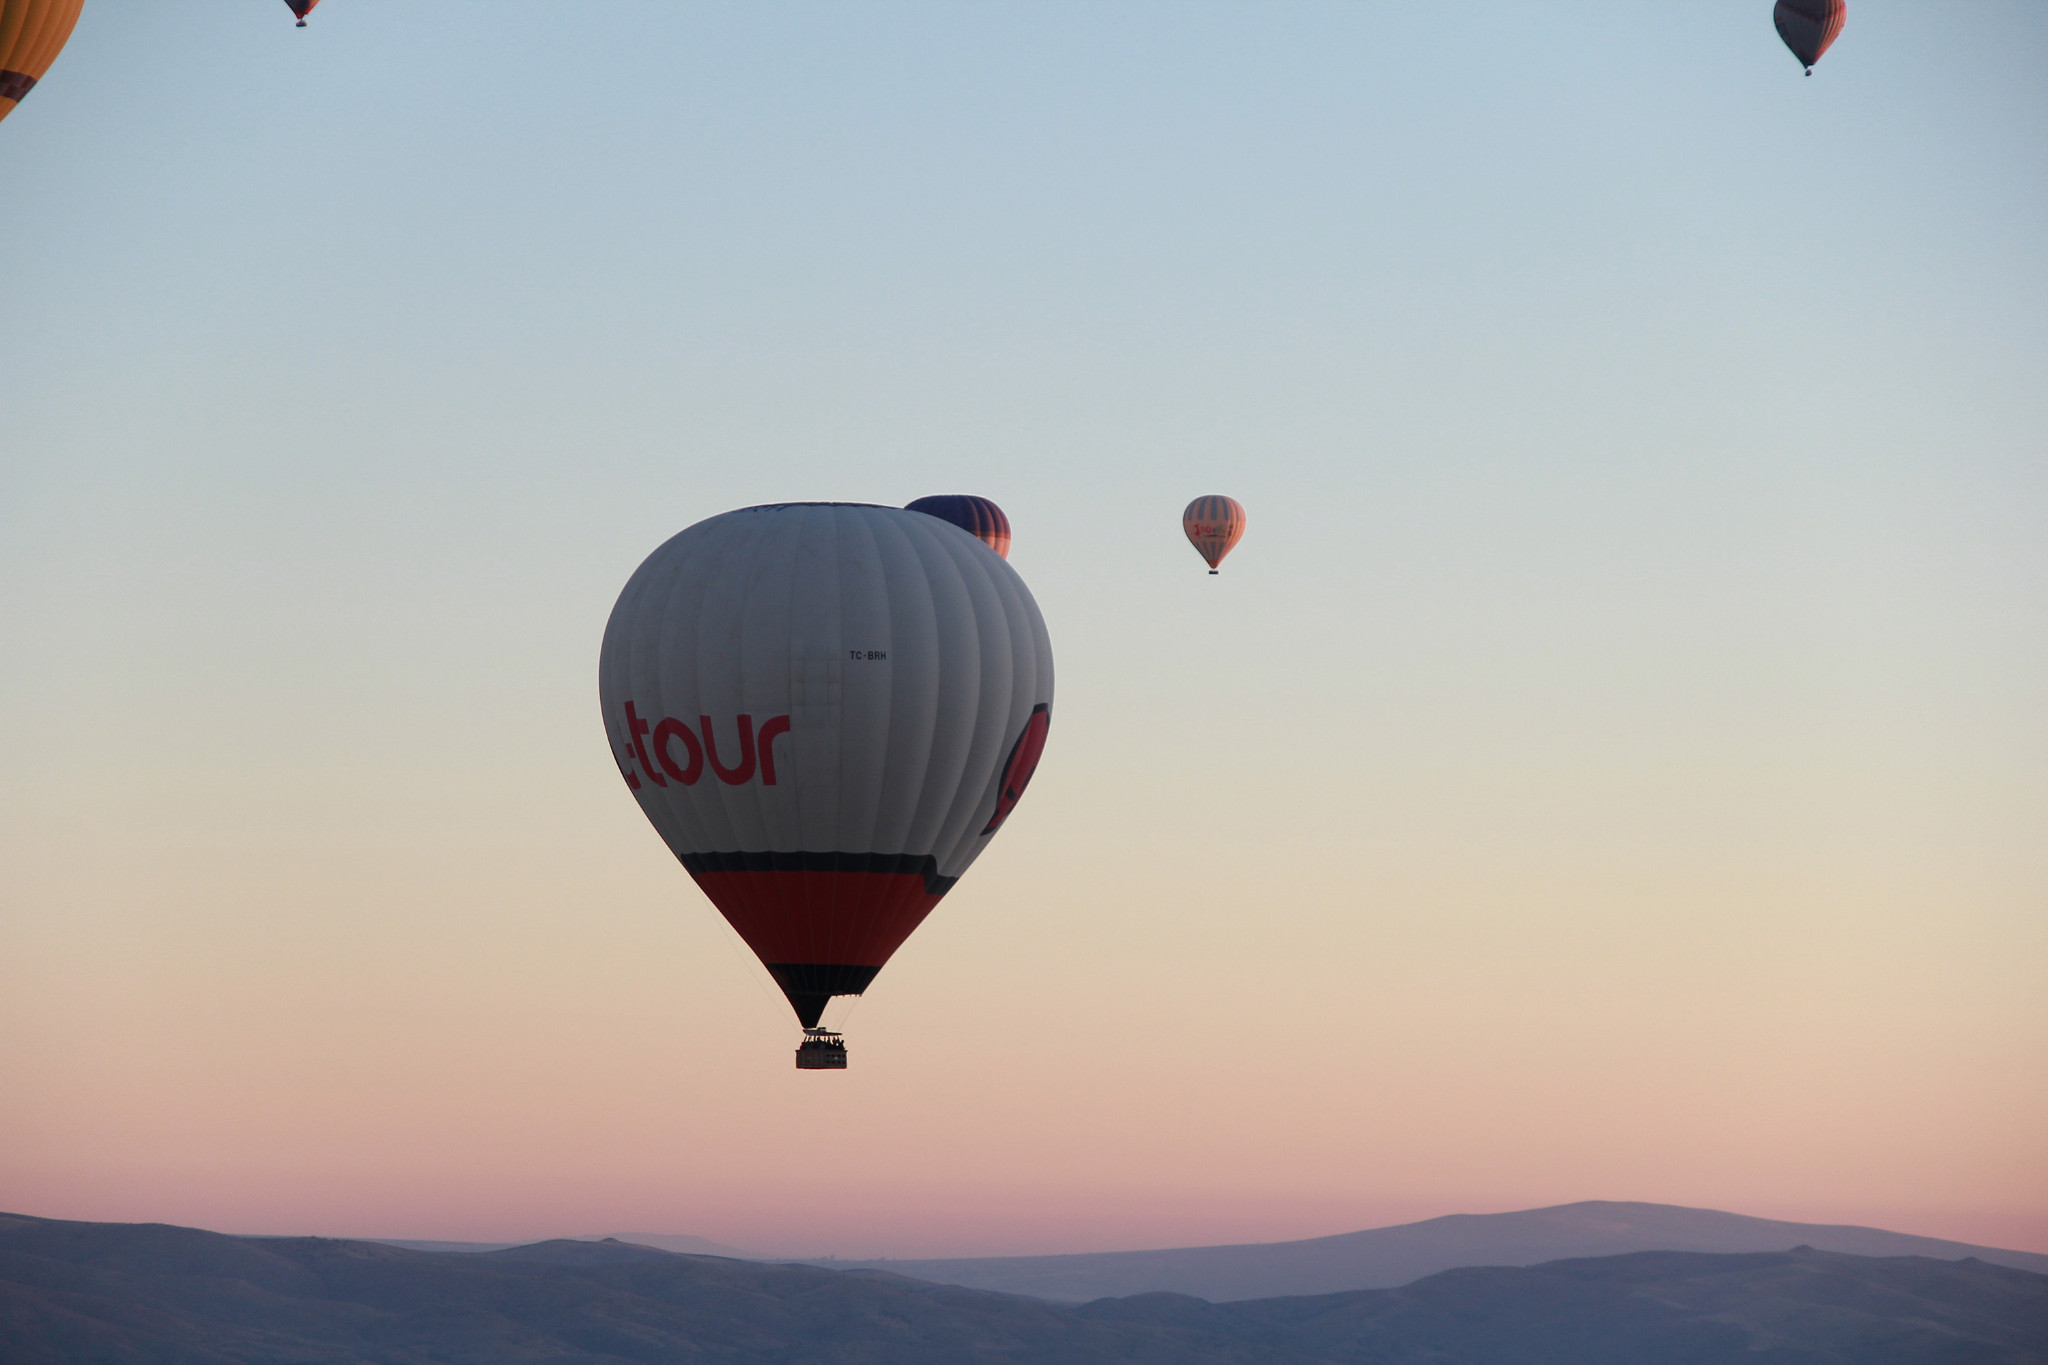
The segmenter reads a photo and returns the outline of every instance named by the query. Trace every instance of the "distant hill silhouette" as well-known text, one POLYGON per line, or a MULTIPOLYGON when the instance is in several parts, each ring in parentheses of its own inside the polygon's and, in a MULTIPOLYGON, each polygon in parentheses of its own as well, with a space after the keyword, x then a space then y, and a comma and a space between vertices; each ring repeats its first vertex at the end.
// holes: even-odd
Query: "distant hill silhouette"
MULTIPOLYGON (((699 1237, 678 1234, 620 1233, 609 1237, 591 1236, 572 1239, 579 1241, 620 1241, 678 1253, 758 1260, 774 1259, 699 1237)), ((506 1242, 477 1242, 374 1238, 364 1240, 383 1245, 423 1251, 473 1253, 503 1250, 532 1243, 506 1242)))
MULTIPOLYGON (((375 1238, 360 1239, 374 1244, 419 1251, 455 1253, 477 1253, 510 1249, 527 1243, 509 1242, 478 1242, 375 1238)), ((294 1240, 290 1238, 275 1238, 275 1240, 294 1240)))
POLYGON ((770 1258, 703 1238, 688 1235, 623 1232, 612 1235, 612 1240, 653 1247, 667 1251, 693 1255, 714 1256, 735 1259, 765 1260, 794 1258, 770 1258))
POLYGON ((488 1253, 439 1253, 331 1239, 240 1238, 162 1225, 89 1224, 0 1215, 0 1359, 11 1365, 425 1365, 426 1361, 566 1365, 685 1362, 695 1365, 1139 1365, 1824 1365, 2048 1365, 2048 1277, 1971 1260, 1872 1259, 1806 1249, 1745 1255, 1662 1252, 1438 1274, 1403 1288, 1220 1304, 1160 1293, 1073 1306, 924 1283, 886 1274, 686 1256, 619 1242, 555 1241, 488 1253))
POLYGON ((1221 1301, 1399 1286, 1448 1269, 1476 1266, 1527 1266, 1555 1260, 1654 1251, 1730 1253, 1784 1251, 1796 1246, 1873 1257, 1920 1256, 1950 1260, 1972 1256, 1999 1265, 2048 1274, 2048 1255, 1983 1247, 1860 1227, 1788 1223, 1715 1211, 1645 1203, 1591 1201, 1497 1215, 1455 1215, 1402 1225, 1300 1241, 1144 1251, 1023 1257, 810 1262, 841 1268, 876 1269, 938 1283, 1073 1302, 1164 1291, 1221 1301))

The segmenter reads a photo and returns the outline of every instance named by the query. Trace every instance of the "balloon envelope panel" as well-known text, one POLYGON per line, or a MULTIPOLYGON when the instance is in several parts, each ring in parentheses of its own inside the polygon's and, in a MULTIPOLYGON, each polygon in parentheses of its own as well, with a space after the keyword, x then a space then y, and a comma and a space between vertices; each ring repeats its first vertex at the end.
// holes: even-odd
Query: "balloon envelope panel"
POLYGON ((808 1025, 830 995, 858 993, 985 847, 1030 777, 1053 702, 1050 642, 1034 600, 1016 572, 985 546, 920 512, 849 504, 787 504, 731 512, 691 526, 652 553, 626 584, 608 624, 599 667, 604 724, 623 777, 668 847, 774 974, 808 1025))
POLYGON ((83 0, 0 0, 0 119, 4 119, 45 74, 69 38, 82 7, 83 0))

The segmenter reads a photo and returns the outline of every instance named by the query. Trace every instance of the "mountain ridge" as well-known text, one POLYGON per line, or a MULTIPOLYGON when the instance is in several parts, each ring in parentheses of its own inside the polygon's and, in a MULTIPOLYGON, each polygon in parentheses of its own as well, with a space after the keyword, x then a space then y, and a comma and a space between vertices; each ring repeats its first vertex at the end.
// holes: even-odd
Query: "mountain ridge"
POLYGON ((1068 1305, 916 1281, 895 1274, 687 1255, 616 1241, 553 1241, 483 1253, 419 1252, 377 1243, 315 1238, 241 1238, 163 1225, 82 1224, 0 1214, 0 1357, 13 1365, 454 1365, 656 1365, 684 1361, 721 1365, 1418 1365, 1637 1365, 1650 1360, 1699 1365, 2048 1365, 2048 1277, 1973 1260, 1875 1259, 1806 1249, 1745 1255, 1663 1252, 1445 1272, 1400 1288, 1222 1304, 1162 1293, 1068 1305))
POLYGON ((1473 1266, 1529 1266, 1555 1260, 1661 1251, 1739 1254, 1788 1250, 1803 1245, 1830 1252, 1877 1257, 1915 1255, 1951 1261, 1966 1258, 2048 1275, 2048 1254, 1982 1246, 1858 1226, 1796 1223, 1704 1209, 1629 1201, 1581 1201, 1570 1204, 1495 1214, 1455 1214, 1412 1223, 1293 1241, 1042 1256, 846 1260, 811 1258, 806 1263, 838 1269, 876 1269, 931 1282, 1071 1303, 1156 1292, 1178 1293, 1215 1302, 1396 1287, 1442 1271, 1473 1266))
MULTIPOLYGON (((585 1242, 620 1241, 676 1253, 713 1256, 742 1260, 787 1261, 804 1259, 763 1255, 687 1234, 621 1233, 581 1236, 565 1240, 585 1242)), ((544 1238, 519 1241, 476 1242, 423 1239, 360 1238, 365 1241, 409 1250, 456 1253, 483 1253, 510 1249, 555 1239, 544 1238)))

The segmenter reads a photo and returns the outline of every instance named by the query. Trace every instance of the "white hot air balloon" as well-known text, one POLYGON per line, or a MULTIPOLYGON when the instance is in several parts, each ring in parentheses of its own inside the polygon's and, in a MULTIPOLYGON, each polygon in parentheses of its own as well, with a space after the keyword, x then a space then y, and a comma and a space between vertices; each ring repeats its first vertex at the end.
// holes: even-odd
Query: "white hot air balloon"
POLYGON ((829 997, 859 993, 984 849, 1023 793, 1045 744, 1054 687, 1050 641, 1035 602, 1017 572, 975 535, 919 511, 856 504, 794 503, 743 509, 698 522, 663 544, 633 573, 612 612, 600 655, 600 695, 606 732, 623 777, 664 842, 774 976, 810 1035, 797 1057, 800 1068, 843 1067, 843 1044, 815 1026, 829 997))

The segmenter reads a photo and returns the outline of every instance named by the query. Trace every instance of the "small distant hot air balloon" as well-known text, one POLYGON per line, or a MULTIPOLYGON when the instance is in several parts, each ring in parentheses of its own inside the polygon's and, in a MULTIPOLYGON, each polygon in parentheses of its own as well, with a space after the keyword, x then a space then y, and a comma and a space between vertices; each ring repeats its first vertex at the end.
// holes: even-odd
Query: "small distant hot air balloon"
POLYGON ((858 995, 984 850, 1024 793, 1047 741, 1053 690, 1052 650, 1038 607, 1016 570, 934 518, 902 508, 802 502, 742 509, 698 522, 657 548, 633 574, 613 609, 601 648, 599 685, 604 724, 619 771, 647 818, 709 899, 772 973, 807 1031, 796 1058, 799 1069, 842 1069, 847 1059, 842 1038, 817 1026, 831 996, 858 995))
POLYGON ((1807 75, 1841 33, 1846 17, 1846 0, 1777 0, 1774 9, 1774 23, 1782 40, 1804 67, 1807 75))
POLYGON ((1216 574, 1221 563, 1242 536, 1246 523, 1245 510, 1235 499, 1220 495, 1209 495, 1194 499, 1183 513, 1183 527, 1188 539, 1209 565, 1211 575, 1216 574))
POLYGON ((320 0, 284 0, 288 7, 297 18, 297 27, 307 27, 306 17, 318 4, 320 0))
POLYGON ((0 0, 0 119, 4 119, 45 74, 69 38, 82 7, 83 0, 0 0))
POLYGON ((954 524, 982 541, 1006 560, 1012 538, 1009 521, 999 506, 987 498, 969 495, 937 495, 918 499, 907 505, 907 510, 920 512, 954 524))

